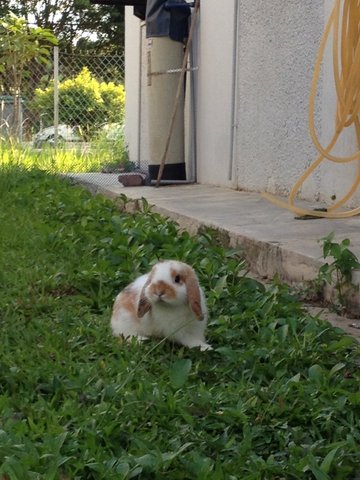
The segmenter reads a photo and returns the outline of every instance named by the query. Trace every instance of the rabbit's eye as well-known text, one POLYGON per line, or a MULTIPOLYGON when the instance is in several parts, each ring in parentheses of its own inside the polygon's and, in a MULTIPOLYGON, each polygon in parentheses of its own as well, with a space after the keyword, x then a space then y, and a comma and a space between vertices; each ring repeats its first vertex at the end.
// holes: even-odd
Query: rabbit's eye
POLYGON ((180 283, 181 282, 181 278, 180 275, 176 275, 174 278, 175 283, 180 283))

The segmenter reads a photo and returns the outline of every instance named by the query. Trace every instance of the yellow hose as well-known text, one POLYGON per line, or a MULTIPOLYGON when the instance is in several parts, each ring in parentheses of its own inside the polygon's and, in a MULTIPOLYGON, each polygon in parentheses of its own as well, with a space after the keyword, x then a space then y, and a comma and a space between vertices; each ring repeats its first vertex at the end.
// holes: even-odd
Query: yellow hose
POLYGON ((312 140, 319 154, 317 158, 296 182, 291 191, 287 202, 279 199, 270 193, 263 193, 264 197, 273 203, 289 210, 298 215, 308 215, 317 217, 336 218, 345 218, 360 214, 360 207, 347 211, 336 211, 341 207, 351 198, 360 185, 360 0, 336 0, 329 18, 321 41, 316 59, 309 100, 309 129, 312 140), (294 203, 297 195, 304 182, 325 159, 337 163, 348 163, 357 160, 357 174, 348 192, 339 200, 325 211, 310 210, 298 207, 294 203), (317 135, 314 122, 315 110, 315 101, 325 48, 331 31, 333 32, 333 63, 334 79, 337 97, 337 105, 335 123, 335 130, 332 138, 326 147, 322 146, 317 135), (354 125, 358 147, 358 151, 352 155, 344 157, 335 156, 331 152, 344 129, 354 125), (340 8, 343 1, 343 9, 340 8))

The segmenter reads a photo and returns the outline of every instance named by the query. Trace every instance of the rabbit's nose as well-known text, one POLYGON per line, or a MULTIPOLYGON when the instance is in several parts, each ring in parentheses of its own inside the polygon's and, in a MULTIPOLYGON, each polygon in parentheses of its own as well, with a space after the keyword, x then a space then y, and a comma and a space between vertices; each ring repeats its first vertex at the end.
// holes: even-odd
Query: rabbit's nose
POLYGON ((164 295, 166 293, 162 290, 158 290, 157 289, 156 294, 160 300, 164 295))
POLYGON ((163 284, 163 282, 158 282, 160 283, 154 284, 152 290, 154 295, 161 301, 166 294, 166 285, 163 284))
POLYGON ((157 289, 155 294, 156 294, 158 300, 160 301, 164 301, 166 297, 166 289, 163 288, 159 288, 157 289))

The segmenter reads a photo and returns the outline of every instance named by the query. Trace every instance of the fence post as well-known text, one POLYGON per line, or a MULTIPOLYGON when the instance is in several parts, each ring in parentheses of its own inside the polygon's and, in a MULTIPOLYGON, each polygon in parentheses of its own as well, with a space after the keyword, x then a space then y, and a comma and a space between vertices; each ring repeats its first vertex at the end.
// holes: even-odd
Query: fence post
POLYGON ((59 115, 59 49, 56 45, 54 48, 54 56, 53 54, 54 62, 54 144, 57 148, 58 140, 59 115))

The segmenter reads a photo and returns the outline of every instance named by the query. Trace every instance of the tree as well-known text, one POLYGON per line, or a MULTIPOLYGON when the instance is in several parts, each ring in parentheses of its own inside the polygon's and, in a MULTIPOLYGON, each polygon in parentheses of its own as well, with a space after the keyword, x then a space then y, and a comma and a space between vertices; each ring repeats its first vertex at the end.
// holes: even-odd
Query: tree
POLYGON ((32 61, 44 64, 48 62, 52 47, 57 44, 57 39, 49 30, 37 27, 29 28, 25 20, 17 17, 13 14, 9 14, 0 20, 0 72, 4 79, 6 76, 9 92, 13 96, 14 116, 13 128, 15 137, 19 137, 21 124, 21 90, 24 79, 30 74, 29 66, 32 61))
POLYGON ((124 42, 124 7, 118 7, 102 5, 91 5, 89 0, 0 0, 0 17, 11 11, 16 15, 24 18, 29 24, 50 30, 59 40, 60 49, 70 52, 77 49, 87 51, 96 49, 97 52, 113 54, 122 49, 124 42))
MULTIPOLYGON (((112 82, 99 82, 85 66, 76 77, 67 79, 59 83, 59 97, 62 107, 59 113, 59 122, 73 126, 80 127, 82 134, 87 140, 91 139, 101 126, 110 123, 122 123, 124 112, 125 93, 123 85, 117 85, 112 82)), ((52 85, 44 89, 37 89, 33 103, 33 107, 40 112, 50 125, 53 119, 54 105, 53 99, 54 95, 54 87, 52 85)))

